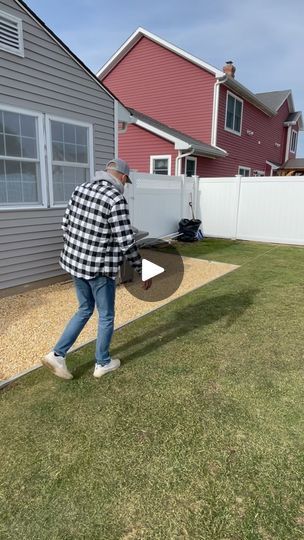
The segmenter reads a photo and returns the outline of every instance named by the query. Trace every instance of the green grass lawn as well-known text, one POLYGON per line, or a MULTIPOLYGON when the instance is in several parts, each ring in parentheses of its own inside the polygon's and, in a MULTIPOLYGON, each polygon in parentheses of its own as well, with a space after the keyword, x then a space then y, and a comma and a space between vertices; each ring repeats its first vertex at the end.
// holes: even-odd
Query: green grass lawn
POLYGON ((92 378, 93 347, 89 346, 70 355, 68 362, 76 377, 70 383, 57 379, 45 370, 38 370, 1 391, 0 446, 0 539, 53 540, 157 540, 186 539, 215 540, 295 540, 304 538, 304 444, 303 405, 304 250, 300 248, 220 240, 205 240, 200 243, 179 248, 185 255, 238 264, 240 268, 117 332, 113 342, 112 354, 122 358, 122 369, 97 381, 92 378))

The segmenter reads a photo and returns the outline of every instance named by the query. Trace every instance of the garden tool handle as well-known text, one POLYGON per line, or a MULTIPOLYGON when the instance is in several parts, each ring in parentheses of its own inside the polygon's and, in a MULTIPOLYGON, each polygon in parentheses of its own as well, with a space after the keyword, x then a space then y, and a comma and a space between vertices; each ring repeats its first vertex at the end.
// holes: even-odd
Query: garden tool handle
POLYGON ((194 214, 192 200, 192 193, 190 193, 190 198, 189 205, 191 209, 192 217, 193 221, 195 219, 194 214))

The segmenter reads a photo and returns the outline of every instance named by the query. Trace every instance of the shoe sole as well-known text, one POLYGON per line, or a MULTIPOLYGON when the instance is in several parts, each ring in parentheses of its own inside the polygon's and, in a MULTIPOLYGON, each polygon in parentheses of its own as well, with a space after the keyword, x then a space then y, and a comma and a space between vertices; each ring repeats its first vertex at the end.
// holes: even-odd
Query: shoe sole
POLYGON ((112 372, 118 369, 119 369, 120 366, 116 366, 118 367, 111 368, 105 371, 99 375, 97 375, 93 374, 93 376, 97 379, 101 378, 103 376, 108 373, 112 372))
POLYGON ((60 378, 67 380, 69 380, 73 378, 73 375, 71 374, 66 373, 66 374, 61 372, 59 373, 53 365, 45 358, 41 360, 42 364, 47 368, 55 375, 60 378))

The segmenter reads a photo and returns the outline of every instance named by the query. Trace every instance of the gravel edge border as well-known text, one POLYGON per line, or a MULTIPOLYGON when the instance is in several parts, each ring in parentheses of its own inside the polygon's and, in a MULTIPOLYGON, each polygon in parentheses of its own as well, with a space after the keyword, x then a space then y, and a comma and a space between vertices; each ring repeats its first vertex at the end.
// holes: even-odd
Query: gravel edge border
MULTIPOLYGON (((230 273, 239 268, 239 265, 230 265, 234 267, 223 274, 207 282, 203 285, 200 285, 176 298, 162 305, 152 309, 151 310, 120 325, 115 328, 114 332, 123 328, 134 322, 143 318, 163 308, 170 303, 174 302, 178 300, 184 296, 197 290, 203 287, 209 283, 215 281, 220 278, 230 273)), ((23 377, 28 374, 44 366, 40 363, 22 372, 3 381, 0 381, 0 391, 7 386, 23 377)), ((90 344, 97 340, 95 339, 86 342, 78 346, 79 347, 72 348, 70 352, 73 353, 90 344)), ((217 262, 215 261, 208 261, 211 262, 217 262)))
MULTIPOLYGON (((0 390, 24 376, 40 368, 45 367, 40 363, 24 371, 5 380, 0 382, 0 390)), ((157 307, 145 313, 126 322, 116 327, 114 331, 120 330, 122 328, 158 310, 162 308, 170 302, 167 302, 166 304, 157 307)), ((73 353, 90 344, 97 340, 96 339, 92 339, 70 350, 70 353, 73 353)), ((172 300, 175 301, 176 299, 172 300)))
MULTIPOLYGON (((0 390, 5 387, 11 383, 16 381, 20 378, 40 368, 45 367, 40 363, 24 371, 5 380, 0 382, 0 390)), ((131 320, 116 327, 114 331, 116 331, 132 323, 141 318, 146 316, 152 312, 164 306, 159 306, 159 307, 131 320)), ((73 353, 90 344, 97 340, 92 339, 70 350, 70 353, 73 353)))

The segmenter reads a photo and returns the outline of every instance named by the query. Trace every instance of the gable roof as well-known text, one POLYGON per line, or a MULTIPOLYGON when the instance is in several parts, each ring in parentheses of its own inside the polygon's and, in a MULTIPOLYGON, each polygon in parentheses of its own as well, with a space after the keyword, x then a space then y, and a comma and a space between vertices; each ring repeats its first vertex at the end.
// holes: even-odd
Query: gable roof
POLYGON ((146 37, 152 41, 182 57, 204 69, 217 77, 220 77, 224 75, 223 71, 219 70, 210 64, 205 62, 191 54, 165 40, 141 27, 139 27, 123 44, 97 73, 97 77, 104 78, 113 68, 134 46, 142 37, 146 37))
POLYGON ((303 122, 302 111, 295 111, 295 109, 292 95, 292 91, 290 90, 274 91, 270 92, 258 93, 256 95, 261 102, 266 103, 264 104, 277 112, 286 100, 287 100, 288 105, 290 113, 284 123, 284 126, 295 125, 298 123, 301 131, 304 127, 303 122))
POLYGON ((128 108, 131 115, 132 123, 149 131, 175 144, 175 149, 180 150, 188 150, 193 149, 194 154, 210 158, 224 157, 228 155, 227 152, 217 147, 204 143, 185 134, 158 121, 132 108, 128 108))
POLYGON ((304 127, 303 124, 303 119, 302 114, 300 111, 296 111, 289 114, 285 122, 284 121, 284 126, 294 126, 298 123, 299 123, 299 127, 301 131, 302 131, 304 127))
POLYGON ((292 93, 290 89, 289 90, 277 91, 258 93, 255 94, 259 100, 263 102, 266 106, 274 110, 274 111, 278 111, 283 104, 286 99, 288 99, 288 101, 290 112, 294 112, 294 106, 293 102, 292 93))
POLYGON ((297 122, 301 114, 300 110, 289 114, 285 122, 285 124, 291 124, 297 122))
POLYGON ((43 21, 39 18, 35 12, 31 10, 27 4, 22 0, 14 0, 25 12, 41 26, 60 47, 81 67, 94 81, 100 87, 112 98, 120 102, 121 101, 101 83, 100 79, 85 65, 83 61, 79 59, 76 55, 43 21))
POLYGON ((205 62, 200 59, 154 34, 141 27, 140 26, 112 56, 97 73, 97 77, 104 79, 110 72, 139 41, 144 37, 145 37, 176 54, 189 61, 212 74, 216 79, 223 80, 226 86, 232 89, 262 111, 269 116, 273 116, 276 114, 276 110, 274 109, 258 97, 258 94, 254 94, 235 79, 227 77, 224 72, 205 62))

